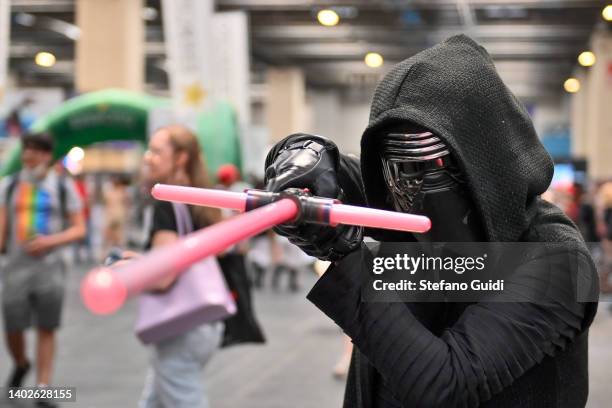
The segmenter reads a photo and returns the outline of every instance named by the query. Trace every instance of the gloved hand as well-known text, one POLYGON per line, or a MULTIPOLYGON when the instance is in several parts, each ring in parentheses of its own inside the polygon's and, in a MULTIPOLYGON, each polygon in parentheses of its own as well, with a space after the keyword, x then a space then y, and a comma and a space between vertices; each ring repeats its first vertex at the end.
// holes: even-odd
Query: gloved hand
MULTIPOLYGON (((305 134, 295 134, 286 138, 274 147, 266 158, 266 168, 264 181, 268 191, 280 192, 290 188, 308 189, 313 195, 342 200, 342 189, 338 182, 337 172, 339 163, 339 152, 337 146, 329 140, 320 136, 305 134)), ((359 247, 363 237, 363 228, 354 226, 340 225, 333 227, 309 223, 283 224, 274 228, 278 234, 288 237, 289 241, 301 248, 305 253, 323 260, 336 261, 342 258, 359 247)))

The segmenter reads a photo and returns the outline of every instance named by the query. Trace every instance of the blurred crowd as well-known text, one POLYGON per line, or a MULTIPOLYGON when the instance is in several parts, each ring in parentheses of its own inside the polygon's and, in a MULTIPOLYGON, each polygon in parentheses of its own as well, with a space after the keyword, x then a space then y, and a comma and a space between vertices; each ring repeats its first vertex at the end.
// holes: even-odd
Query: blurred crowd
MULTIPOLYGON (((21 387, 30 370, 36 366, 36 387, 48 387, 51 382, 56 350, 56 333, 61 327, 67 275, 70 266, 81 264, 76 270, 84 272, 97 263, 130 262, 147 250, 171 244, 190 231, 201 229, 234 215, 232 211, 190 206, 155 200, 150 195, 151 187, 157 183, 241 191, 262 183, 255 180, 251 183, 243 181, 237 166, 228 163, 219 167, 214 175, 216 186, 211 181, 197 137, 187 128, 176 125, 162 128, 152 134, 138 175, 120 174, 73 174, 53 157, 55 140, 48 133, 22 135, 21 170, 0 181, 0 246, 4 251, 0 288, 2 292, 2 309, 6 345, 13 361, 13 369, 6 383, 7 387, 21 387), (25 332, 32 327, 37 331, 36 364, 28 357, 25 332)), ((144 407, 172 406, 207 407, 206 393, 201 380, 203 369, 217 348, 240 343, 262 343, 266 340, 257 320, 251 300, 251 288, 260 289, 270 285, 274 290, 299 291, 299 274, 314 273, 314 260, 289 243, 287 239, 267 231, 220 254, 203 267, 210 273, 217 272, 238 310, 224 320, 215 319, 202 323, 193 318, 190 325, 151 341, 142 341, 151 348, 151 366, 145 382, 140 405, 144 407)), ((149 288, 150 293, 167 295, 168 303, 180 298, 170 294, 192 284, 185 281, 190 274, 186 272, 179 275, 171 273, 149 288)), ((139 318, 156 318, 140 302, 139 318)), ((38 407, 55 407, 52 401, 42 399, 36 402, 38 407)), ((343 355, 340 377, 348 370, 348 359, 343 355)))
POLYGON ((573 183, 554 187, 549 189, 542 198, 556 205, 563 210, 578 227, 591 251, 600 273, 600 289, 603 294, 612 293, 612 285, 609 278, 612 271, 612 181, 604 181, 599 183, 592 182, 583 184, 573 183))
MULTIPOLYGON (((33 326, 37 329, 37 385, 44 388, 51 383, 55 346, 55 334, 60 326, 67 267, 82 263, 81 272, 106 260, 112 252, 120 262, 128 262, 145 251, 174 242, 182 236, 176 205, 152 199, 150 193, 152 185, 159 183, 240 191, 251 188, 264 188, 262 180, 244 180, 236 166, 228 163, 219 167, 214 175, 208 175, 200 146, 194 134, 183 126, 168 126, 158 130, 151 136, 139 175, 117 174, 72 174, 58 161, 52 160, 53 137, 43 134, 28 134, 23 137, 22 168, 17 174, 3 178, 0 188, 0 243, 5 251, 2 277, 4 326, 7 347, 13 359, 14 368, 6 384, 12 387, 21 386, 32 365, 26 354, 24 331, 33 326)), ((243 342, 264 342, 251 303, 250 291, 269 287, 273 290, 300 291, 300 274, 321 273, 325 268, 281 236, 270 230, 239 244, 217 257, 232 293, 240 293, 246 312, 240 321, 229 320, 203 324, 165 340, 151 344, 151 370, 147 376, 141 400, 141 407, 168 406, 207 406, 200 373, 215 350, 225 345, 243 342), (181 389, 171 379, 181 377, 181 389), (244 277, 245 284, 235 286, 244 277), (184 356, 199 355, 196 360, 184 356)), ((557 184, 541 197, 562 208, 578 226, 598 263, 603 294, 612 292, 609 276, 612 271, 612 181, 596 184, 557 184)), ((234 215, 231 210, 215 210, 189 206, 187 214, 192 230, 200 229, 234 215)), ((343 380, 347 374, 352 347, 350 340, 345 338, 343 352, 333 370, 333 375, 343 380)), ((153 290, 162 292, 174 290, 185 274, 158 282, 153 290)), ((52 402, 40 400, 38 407, 54 407, 52 402)))

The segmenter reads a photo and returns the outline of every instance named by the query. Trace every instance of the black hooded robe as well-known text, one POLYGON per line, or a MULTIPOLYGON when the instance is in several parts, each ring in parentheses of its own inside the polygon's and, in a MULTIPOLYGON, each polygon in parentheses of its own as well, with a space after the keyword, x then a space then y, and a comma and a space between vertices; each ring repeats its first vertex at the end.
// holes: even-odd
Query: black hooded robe
MULTIPOLYGON (((329 268, 308 295, 309 299, 340 326, 351 338, 357 349, 354 353, 345 394, 345 408, 421 407, 581 407, 586 404, 588 393, 588 328, 596 312, 596 303, 580 303, 539 287, 543 302, 454 304, 408 303, 362 303, 360 296, 364 250, 353 253, 329 268)), ((538 198, 550 184, 553 169, 551 160, 538 139, 526 110, 501 81, 487 52, 467 36, 455 36, 398 64, 379 84, 373 100, 369 125, 362 138, 361 175, 348 157, 341 158, 340 181, 346 191, 359 190, 362 179, 367 206, 387 209, 385 187, 377 153, 377 137, 385 126, 409 121, 431 130, 448 144, 465 174, 489 241, 510 242, 567 242, 575 244, 579 255, 592 273, 593 286, 597 281, 592 260, 575 225, 556 207, 538 198)), ((353 194, 353 203, 359 203, 359 194, 353 194)), ((379 240, 385 240, 384 234, 373 234, 379 240)), ((568 267, 567 274, 575 273, 568 267)))

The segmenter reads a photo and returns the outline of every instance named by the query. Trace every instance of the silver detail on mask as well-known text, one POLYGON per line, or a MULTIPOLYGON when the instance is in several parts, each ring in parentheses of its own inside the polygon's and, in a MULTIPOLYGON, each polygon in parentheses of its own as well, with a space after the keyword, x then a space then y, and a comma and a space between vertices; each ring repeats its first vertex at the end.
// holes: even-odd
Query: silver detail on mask
POLYGON ((450 153, 445 143, 430 132, 423 132, 425 133, 408 134, 390 133, 383 138, 382 150, 385 156, 388 160, 413 161, 421 161, 430 160, 449 155, 450 153))
POLYGON ((447 145, 439 138, 430 132, 408 134, 392 133, 386 135, 383 139, 380 152, 383 170, 383 175, 392 201, 396 211, 411 212, 414 206, 416 197, 426 190, 435 191, 441 191, 450 187, 460 181, 457 176, 457 170, 447 145))

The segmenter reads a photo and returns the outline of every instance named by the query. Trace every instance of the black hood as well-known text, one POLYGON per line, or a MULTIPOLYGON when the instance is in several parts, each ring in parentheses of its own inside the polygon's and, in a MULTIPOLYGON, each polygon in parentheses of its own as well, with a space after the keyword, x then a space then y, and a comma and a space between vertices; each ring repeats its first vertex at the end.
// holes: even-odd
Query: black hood
POLYGON ((464 172, 474 201, 481 214, 489 241, 517 241, 530 224, 530 208, 535 202, 534 198, 548 189, 553 173, 553 163, 538 138, 526 109, 502 82, 489 55, 484 48, 465 35, 453 37, 398 64, 388 73, 377 87, 372 104, 369 124, 361 139, 361 167, 368 206, 387 209, 385 184, 378 154, 378 143, 386 128, 409 122, 429 129, 446 142, 464 172))

